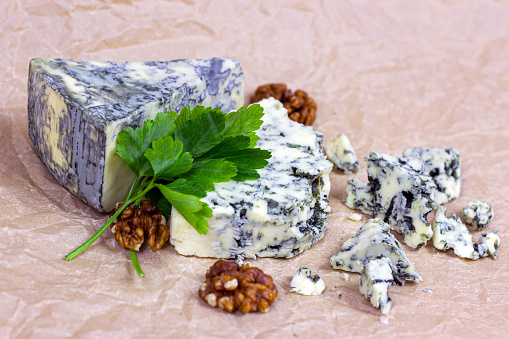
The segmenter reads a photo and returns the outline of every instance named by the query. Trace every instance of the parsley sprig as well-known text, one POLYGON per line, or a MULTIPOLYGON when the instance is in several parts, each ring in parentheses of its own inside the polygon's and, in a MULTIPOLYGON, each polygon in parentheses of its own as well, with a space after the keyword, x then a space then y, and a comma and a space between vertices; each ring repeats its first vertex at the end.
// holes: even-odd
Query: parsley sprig
MULTIPOLYGON (((119 133, 117 139, 117 153, 125 162, 136 176, 129 193, 122 205, 97 233, 82 245, 67 255, 65 260, 71 260, 97 240, 126 207, 133 203, 138 205, 145 196, 160 209, 168 220, 173 205, 196 230, 200 234, 207 234, 208 224, 206 218, 212 217, 212 211, 205 202, 199 201, 210 191, 214 191, 214 184, 219 182, 253 180, 260 177, 256 170, 266 166, 271 155, 269 151, 255 148, 258 138, 255 133, 262 125, 263 108, 257 104, 248 106, 243 106, 239 110, 226 114, 215 108, 207 108, 200 106, 183 108, 179 114, 173 111, 166 113, 158 113, 154 120, 146 120, 142 126, 133 129, 129 127, 119 133)), ((139 275, 144 276, 137 261, 135 251, 131 250, 132 261, 139 275)))

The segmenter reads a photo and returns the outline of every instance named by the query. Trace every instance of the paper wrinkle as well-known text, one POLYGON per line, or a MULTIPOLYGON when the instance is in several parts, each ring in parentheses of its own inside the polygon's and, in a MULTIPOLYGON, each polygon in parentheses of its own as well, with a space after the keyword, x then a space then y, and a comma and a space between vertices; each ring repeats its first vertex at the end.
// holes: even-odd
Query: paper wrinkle
MULTIPOLYGON (((379 2, 295 1, 284 2, 176 1, 112 0, 87 2, 50 0, 4 1, 0 6, 4 18, 0 35, 0 97, 0 301, 0 333, 11 338, 70 337, 230 337, 233 329, 239 338, 320 337, 451 336, 471 336, 474 330, 493 337, 504 337, 509 327, 509 266, 506 181, 509 176, 509 64, 504 56, 509 55, 509 4, 495 1, 432 1, 424 3, 379 2), (314 127, 323 134, 326 143, 342 132, 349 136, 363 169, 349 176, 335 169, 331 174, 329 227, 323 240, 295 258, 244 260, 272 275, 280 295, 267 314, 229 314, 209 306, 196 295, 214 259, 179 256, 170 244, 154 254, 147 246, 137 256, 147 277, 140 279, 131 265, 129 253, 118 246, 109 230, 85 252, 68 263, 63 257, 99 230, 108 217, 87 206, 58 184, 32 149, 27 126, 27 76, 29 59, 37 57, 55 57, 79 60, 164 60, 229 56, 239 59, 245 72, 247 101, 258 85, 273 82, 286 82, 291 89, 305 89, 319 105, 314 127), (346 219, 353 211, 340 202, 346 197, 346 181, 358 177, 367 182, 365 158, 371 150, 401 156, 404 148, 419 146, 453 146, 462 156, 462 188, 460 197, 446 205, 448 212, 460 215, 463 207, 473 198, 491 201, 497 214, 486 231, 500 230, 499 259, 484 258, 474 261, 457 258, 452 252, 437 251, 431 243, 416 251, 402 245, 425 281, 390 287, 389 294, 393 301, 388 324, 381 323, 381 313, 358 293, 359 274, 332 269, 328 261, 370 216, 356 222, 346 219), (289 292, 289 283, 298 268, 305 266, 323 278, 327 286, 321 296, 306 297, 289 292), (423 287, 433 289, 433 294, 422 292, 423 287)), ((475 240, 481 232, 471 230, 475 240)))

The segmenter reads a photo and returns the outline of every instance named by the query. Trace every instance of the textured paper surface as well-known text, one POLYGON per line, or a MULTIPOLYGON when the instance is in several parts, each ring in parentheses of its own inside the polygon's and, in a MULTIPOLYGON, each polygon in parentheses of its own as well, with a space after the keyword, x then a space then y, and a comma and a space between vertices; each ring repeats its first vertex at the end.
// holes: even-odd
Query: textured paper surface
POLYGON ((509 250, 507 182, 509 175, 509 4, 498 1, 237 1, 140 1, 134 0, 70 1, 31 0, 1 2, 2 19, 0 35, 0 243, 0 336, 16 338, 99 337, 117 338, 155 336, 184 338, 206 336, 246 338, 296 337, 463 336, 505 337, 509 328, 509 250), (62 257, 91 236, 107 219, 82 203, 57 183, 34 152, 27 133, 27 72, 31 57, 55 57, 82 60, 166 60, 230 55, 242 62, 246 83, 246 101, 258 85, 273 82, 286 82, 291 89, 305 89, 319 104, 315 128, 323 133, 327 142, 340 132, 347 134, 361 159, 374 150, 400 156, 406 146, 452 146, 461 152, 463 185, 460 198, 446 205, 449 213, 461 214, 462 207, 473 198, 493 202, 495 217, 488 229, 500 231, 499 259, 464 260, 433 248, 431 242, 419 251, 404 248, 424 279, 422 283, 390 287, 393 306, 386 318, 357 292, 359 275, 333 270, 328 261, 368 218, 355 222, 346 219, 352 211, 340 202, 346 195, 346 181, 357 176, 366 181, 365 167, 357 174, 345 175, 335 170, 331 175, 330 222, 325 238, 311 249, 293 259, 263 259, 246 261, 273 276, 281 294, 266 314, 231 314, 209 307, 196 296, 205 273, 214 260, 179 256, 170 245, 155 253, 144 249, 138 257, 147 277, 139 278, 133 269, 127 252, 118 246, 109 232, 75 260, 67 263, 62 257), (287 292, 292 276, 303 265, 324 278, 327 288, 321 296, 306 297, 287 292), (424 287, 432 289, 434 294, 423 292, 424 287))

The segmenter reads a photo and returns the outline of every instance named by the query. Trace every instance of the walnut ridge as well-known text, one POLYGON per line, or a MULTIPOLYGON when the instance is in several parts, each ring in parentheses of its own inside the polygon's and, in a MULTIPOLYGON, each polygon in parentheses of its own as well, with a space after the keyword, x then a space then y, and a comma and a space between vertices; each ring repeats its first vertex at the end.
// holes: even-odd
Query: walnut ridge
MULTIPOLYGON (((117 242, 124 248, 138 251, 143 243, 145 239, 153 251, 159 250, 168 241, 170 234, 169 228, 166 225, 166 221, 160 210, 155 206, 151 204, 149 200, 141 200, 139 207, 132 204, 125 209, 111 224, 111 229, 117 242)), ((118 203, 115 209, 110 212, 110 217, 114 215, 117 210, 122 206, 122 203, 118 203)))
POLYGON ((211 307, 218 307, 229 312, 233 312, 238 309, 242 313, 254 312, 259 311, 264 313, 268 311, 269 307, 277 297, 278 291, 271 277, 258 268, 252 267, 246 264, 239 267, 235 261, 218 260, 211 266, 206 274, 206 280, 201 286, 199 290, 199 297, 208 303, 211 307))
POLYGON ((315 102, 304 90, 297 90, 293 93, 284 83, 276 83, 272 84, 267 84, 258 87, 250 101, 252 104, 266 98, 273 97, 282 102, 285 108, 287 109, 289 118, 294 121, 307 125, 311 125, 315 119, 317 107, 315 102))

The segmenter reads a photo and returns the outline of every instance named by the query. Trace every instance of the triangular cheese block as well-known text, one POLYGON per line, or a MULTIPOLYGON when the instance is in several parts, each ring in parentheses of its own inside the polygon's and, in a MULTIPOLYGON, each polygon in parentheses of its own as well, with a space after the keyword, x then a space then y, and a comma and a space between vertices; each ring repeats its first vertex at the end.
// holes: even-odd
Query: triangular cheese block
POLYGON ((213 58, 209 59, 188 59, 160 62, 80 62, 58 59, 34 59, 30 61, 28 110, 29 134, 36 151, 58 182, 88 204, 100 211, 108 211, 125 198, 135 176, 116 154, 116 136, 125 127, 137 127, 160 112, 172 110, 179 111, 182 107, 199 105, 217 107, 226 112, 239 108, 243 103, 244 78, 239 62, 229 58, 213 58))
POLYGON ((391 260, 393 267, 393 274, 396 283, 401 284, 406 280, 418 282, 423 281, 414 265, 407 257, 401 245, 397 240, 390 232, 390 226, 378 218, 368 220, 359 230, 355 236, 345 241, 342 246, 341 251, 331 257, 330 262, 331 266, 336 269, 340 269, 348 271, 361 273, 367 260, 376 259, 386 257, 391 260))

